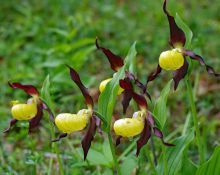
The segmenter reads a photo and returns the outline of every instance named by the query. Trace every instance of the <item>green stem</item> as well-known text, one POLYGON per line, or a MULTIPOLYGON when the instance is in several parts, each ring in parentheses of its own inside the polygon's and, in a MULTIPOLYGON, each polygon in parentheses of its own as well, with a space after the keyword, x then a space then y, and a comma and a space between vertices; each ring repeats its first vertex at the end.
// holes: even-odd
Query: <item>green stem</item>
POLYGON ((166 152, 166 148, 163 144, 162 146, 163 160, 164 171, 164 175, 168 175, 168 168, 167 159, 166 152))
POLYGON ((121 175, 120 167, 119 166, 116 156, 114 147, 112 139, 110 132, 109 130, 108 134, 108 138, 111 151, 114 163, 114 167, 116 170, 118 175, 121 175))
MULTIPOLYGON (((54 142, 52 144, 52 150, 56 152, 54 153, 56 153, 59 166, 59 170, 61 175, 64 175, 65 174, 64 171, 61 159, 59 150, 57 146, 57 144, 58 143, 54 142)), ((55 133, 54 128, 52 123, 50 121, 50 126, 52 138, 54 138, 55 137, 55 133)), ((51 170, 47 171, 50 172, 51 172, 51 170)))
POLYGON ((200 137, 201 137, 200 131, 198 123, 198 118, 196 110, 195 100, 194 99, 192 87, 188 79, 185 79, 186 87, 187 87, 187 91, 189 98, 191 109, 191 115, 193 118, 194 125, 196 134, 194 135, 196 135, 196 139, 199 153, 200 160, 200 164, 204 162, 205 160, 203 152, 202 145, 200 137))

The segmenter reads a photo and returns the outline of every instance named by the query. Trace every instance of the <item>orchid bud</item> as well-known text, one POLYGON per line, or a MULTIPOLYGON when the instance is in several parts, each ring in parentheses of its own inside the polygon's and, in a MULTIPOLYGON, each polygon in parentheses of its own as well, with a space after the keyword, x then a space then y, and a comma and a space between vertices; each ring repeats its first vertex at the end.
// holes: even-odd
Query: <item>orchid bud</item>
POLYGON ((123 118, 125 119, 121 119, 117 120, 114 124, 114 127, 113 127, 116 134, 117 135, 124 137, 132 137, 137 135, 141 133, 144 128, 144 124, 143 120, 141 120, 134 118, 123 118))
POLYGON ((63 114, 59 114, 55 119, 55 123, 59 130, 63 132, 64 133, 68 133, 68 134, 73 132, 82 130, 86 127, 88 120, 86 115, 82 115, 67 113, 61 113, 63 114))
MULTIPOLYGON (((113 79, 111 78, 104 80, 100 83, 99 90, 101 93, 103 92, 106 86, 109 82, 110 81, 113 79)), ((124 88, 123 90, 120 86, 117 94, 120 95, 124 90, 124 88)))
POLYGON ((14 102, 13 101, 13 105, 11 111, 13 118, 17 119, 18 120, 29 120, 35 117, 37 113, 37 105, 33 99, 31 99, 28 104, 19 104, 19 102, 18 101, 14 102))
POLYGON ((176 70, 183 66, 184 62, 184 58, 182 54, 179 49, 175 49, 171 50, 165 51, 161 53, 159 59, 159 63, 160 67, 166 70, 176 70))

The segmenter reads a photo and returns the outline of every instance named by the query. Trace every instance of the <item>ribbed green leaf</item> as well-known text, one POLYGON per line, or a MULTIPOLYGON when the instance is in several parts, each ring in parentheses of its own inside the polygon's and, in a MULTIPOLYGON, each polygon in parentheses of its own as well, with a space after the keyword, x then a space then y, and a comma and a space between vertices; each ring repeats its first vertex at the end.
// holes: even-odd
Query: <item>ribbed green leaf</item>
MULTIPOLYGON (((171 143, 173 143, 177 146, 171 147, 166 148, 167 156, 166 155, 167 159, 168 173, 170 175, 176 175, 178 171, 180 168, 183 155, 183 153, 185 149, 192 140, 193 140, 194 136, 194 130, 192 129, 185 135, 178 138, 174 141, 171 143)), ((157 169, 158 175, 164 175, 164 169, 163 165, 164 165, 162 160, 161 158, 157 167, 157 169)))
POLYGON ((48 105, 49 106, 51 107, 52 103, 51 97, 50 94, 50 77, 48 74, 44 81, 41 89, 41 97, 48 105))
POLYGON ((163 128, 166 122, 167 118, 167 109, 166 104, 167 106, 167 100, 171 87, 172 80, 167 83, 167 84, 161 92, 160 96, 156 102, 154 107, 153 114, 156 119, 158 125, 160 126, 158 126, 162 131, 163 129, 163 128))
POLYGON ((215 149, 215 150, 210 159, 199 167, 196 173, 196 175, 220 175, 220 146, 217 146, 215 149))
MULTIPOLYGON (((114 107, 115 105, 117 94, 119 87, 119 80, 123 78, 124 78, 125 72, 125 70, 129 70, 130 71, 134 70, 135 59, 136 53, 136 48, 135 50, 136 41, 131 47, 126 57, 124 62, 124 66, 116 73, 115 74, 112 79, 107 85, 104 91, 100 94, 98 102, 98 111, 101 115, 105 117, 107 122, 108 122, 108 128, 109 128, 111 121, 112 116, 114 107)), ((132 73, 134 73, 133 71, 132 73)))

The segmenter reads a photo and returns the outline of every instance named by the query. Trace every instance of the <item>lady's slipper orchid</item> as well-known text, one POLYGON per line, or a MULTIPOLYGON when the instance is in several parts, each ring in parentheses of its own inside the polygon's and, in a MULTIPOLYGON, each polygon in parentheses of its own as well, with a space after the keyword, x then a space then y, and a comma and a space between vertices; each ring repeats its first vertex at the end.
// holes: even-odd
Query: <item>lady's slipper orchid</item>
POLYGON ((10 128, 18 122, 16 121, 28 120, 29 122, 29 134, 34 128, 38 127, 43 116, 43 110, 46 110, 49 114, 51 121, 54 121, 54 117, 53 114, 49 108, 44 101, 40 99, 38 90, 33 86, 31 85, 25 85, 15 82, 17 83, 12 83, 8 82, 9 86, 14 89, 22 89, 29 95, 33 97, 29 99, 28 98, 27 103, 21 103, 18 101, 12 101, 12 106, 13 104, 11 111, 13 118, 10 123, 10 127, 3 132, 8 132, 12 129, 10 128))
POLYGON ((120 80, 120 86, 127 91, 139 106, 140 110, 134 113, 132 118, 126 118, 117 120, 114 124, 114 130, 117 136, 118 134, 119 136, 116 141, 116 145, 120 144, 120 139, 123 137, 132 137, 140 134, 140 137, 137 142, 137 150, 136 155, 138 156, 140 152, 140 149, 147 143, 151 136, 153 131, 155 136, 159 137, 165 145, 170 146, 174 146, 173 144, 167 143, 164 141, 162 132, 155 126, 154 121, 154 120, 151 114, 148 110, 148 106, 145 97, 134 92, 133 88, 130 82, 125 78, 124 80, 120 80))
MULTIPOLYGON (((101 50, 106 56, 108 59, 110 63, 112 70, 117 72, 124 64, 123 58, 115 54, 110 50, 106 48, 102 47, 98 44, 98 38, 96 38, 96 45, 97 49, 101 50)), ((135 84, 142 90, 143 94, 147 94, 146 95, 150 100, 151 98, 149 94, 146 89, 146 88, 143 83, 142 83, 131 73, 127 71, 126 70, 126 75, 127 79, 135 84)), ((120 87, 118 91, 118 95, 120 95, 122 92, 123 97, 122 102, 123 109, 123 113, 126 113, 126 110, 130 102, 131 98, 132 98, 128 92, 120 87)), ((101 82, 99 88, 100 92, 103 92, 108 82, 111 81, 112 78, 109 78, 101 82)))
POLYGON ((55 121, 55 123, 58 129, 63 132, 59 137, 53 140, 53 142, 58 141, 62 138, 67 136, 67 134, 68 134, 85 129, 89 122, 90 125, 84 137, 81 142, 83 148, 84 154, 84 160, 85 160, 92 141, 96 131, 96 127, 100 127, 101 122, 99 118, 93 113, 93 100, 89 93, 87 88, 82 84, 79 74, 72 68, 68 65, 70 72, 70 76, 73 81, 74 81, 81 91, 85 99, 88 109, 84 109, 80 110, 77 114, 66 113, 62 113, 56 116, 55 121))
POLYGON ((203 58, 192 51, 188 50, 184 48, 186 41, 185 32, 184 34, 183 30, 178 27, 173 16, 171 16, 167 10, 167 0, 164 0, 163 9, 163 10, 166 15, 168 19, 170 30, 170 38, 169 42, 172 48, 174 49, 166 51, 165 51, 161 53, 159 59, 159 63, 156 70, 149 75, 148 78, 147 83, 154 80, 157 76, 161 73, 162 69, 167 70, 171 70, 175 71, 174 74, 173 78, 174 82, 174 89, 176 90, 180 81, 184 78, 187 73, 188 69, 188 63, 185 56, 189 56, 192 60, 197 60, 200 64, 205 66, 208 73, 212 74, 217 77, 220 77, 220 74, 216 73, 214 69, 206 64, 203 58))

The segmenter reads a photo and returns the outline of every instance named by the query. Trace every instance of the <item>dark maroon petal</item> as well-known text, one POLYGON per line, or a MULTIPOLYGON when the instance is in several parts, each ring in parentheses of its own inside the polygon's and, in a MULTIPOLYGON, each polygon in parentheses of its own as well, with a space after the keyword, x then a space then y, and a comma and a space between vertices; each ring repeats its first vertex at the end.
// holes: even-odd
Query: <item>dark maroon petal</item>
POLYGON ((140 137, 137 142, 137 147, 136 156, 138 156, 142 147, 146 144, 147 144, 147 143, 151 136, 151 128, 149 123, 146 119, 145 121, 145 125, 140 137))
POLYGON ((162 70, 160 66, 158 65, 156 70, 150 73, 150 74, 147 79, 147 85, 148 83, 148 82, 152 81, 157 78, 159 74, 160 74, 162 70))
POLYGON ((130 82, 125 79, 124 80, 120 80, 119 83, 121 87, 122 88, 126 90, 128 91, 126 92, 129 92, 132 97, 139 106, 140 108, 144 108, 147 109, 147 102, 144 96, 140 95, 135 92, 134 91, 132 86, 130 82))
POLYGON ((123 59, 119 56, 118 56, 113 53, 108 49, 100 46, 98 43, 98 38, 96 38, 96 45, 97 49, 101 50, 106 56, 108 59, 110 63, 112 70, 117 71, 124 65, 123 59))
POLYGON ((37 105, 37 113, 35 117, 30 120, 29 121, 29 132, 30 134, 33 130, 34 129, 39 126, 41 120, 43 116, 43 106, 41 103, 37 105))
POLYGON ((150 95, 147 91, 146 86, 140 81, 131 73, 127 71, 126 70, 125 74, 129 81, 134 81, 134 82, 137 86, 138 87, 141 89, 143 94, 147 94, 146 95, 151 101, 151 96, 150 95))
POLYGON ((64 133, 60 134, 57 138, 52 140, 51 142, 55 142, 59 141, 63 138, 67 136, 67 133, 64 133))
POLYGON ((44 110, 46 110, 49 116, 50 120, 54 123, 54 115, 51 110, 46 103, 42 100, 41 99, 42 106, 44 110))
POLYGON ((149 121, 150 126, 154 126, 155 122, 154 123, 154 119, 151 113, 149 112, 148 111, 147 118, 148 123, 149 121))
POLYGON ((14 89, 18 89, 16 88, 24 90, 27 94, 32 95, 39 95, 39 93, 37 89, 32 85, 24 85, 20 83, 17 82, 13 83, 8 82, 9 86, 14 89))
POLYGON ((126 113, 127 109, 132 98, 131 94, 128 90, 124 90, 122 94, 122 99, 123 113, 124 115, 126 113))
POLYGON ((87 105, 91 105, 92 108, 93 106, 93 100, 89 93, 88 89, 82 84, 81 80, 79 75, 74 69, 67 65, 67 66, 70 70, 70 74, 71 78, 77 85, 80 89, 85 99, 87 105))
POLYGON ((96 122, 97 118, 94 116, 92 116, 90 120, 90 124, 88 129, 84 137, 81 142, 84 154, 84 160, 86 159, 87 155, 88 152, 91 145, 91 143, 94 137, 96 130, 97 127, 96 122))
POLYGON ((189 50, 183 50, 183 52, 185 56, 189 56, 190 58, 199 62, 200 64, 205 66, 208 73, 212 74, 217 77, 220 77, 220 74, 215 72, 215 71, 211 66, 207 65, 202 57, 189 50))
POLYGON ((164 141, 163 137, 164 137, 162 132, 156 127, 153 128, 153 129, 155 136, 158 136, 156 137, 160 138, 164 145, 169 146, 176 146, 173 144, 171 144, 164 141))
POLYGON ((182 46, 184 46, 186 41, 185 33, 178 27, 173 16, 171 16, 167 10, 167 0, 164 0, 163 8, 164 12, 167 16, 169 24, 170 30, 170 39, 169 44, 170 42, 171 46, 175 47, 176 44, 182 44, 182 46))
POLYGON ((11 119, 9 127, 4 131, 4 133, 8 133, 11 129, 17 122, 19 120, 13 119, 11 119))
POLYGON ((121 142, 122 136, 118 136, 116 139, 116 148, 121 142))
POLYGON ((188 63, 184 57, 184 63, 182 67, 174 72, 173 81, 174 79, 174 90, 176 90, 180 81, 184 78, 187 73, 188 69, 188 63))

